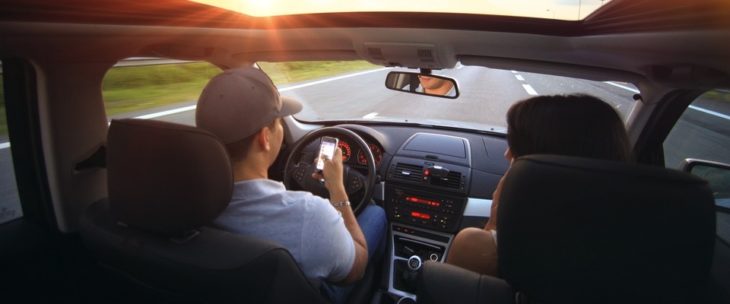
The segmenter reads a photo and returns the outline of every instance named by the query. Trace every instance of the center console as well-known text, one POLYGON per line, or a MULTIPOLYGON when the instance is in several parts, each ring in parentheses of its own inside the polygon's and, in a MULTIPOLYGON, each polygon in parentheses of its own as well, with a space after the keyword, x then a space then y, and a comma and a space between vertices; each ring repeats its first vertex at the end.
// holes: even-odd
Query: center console
POLYGON ((388 282, 388 292, 395 297, 415 299, 415 287, 409 277, 414 272, 409 270, 409 263, 416 260, 444 262, 454 235, 458 231, 468 196, 468 187, 471 173, 469 141, 463 138, 429 133, 417 133, 407 140, 392 159, 387 172, 385 190, 385 208, 390 221, 390 270, 388 282))

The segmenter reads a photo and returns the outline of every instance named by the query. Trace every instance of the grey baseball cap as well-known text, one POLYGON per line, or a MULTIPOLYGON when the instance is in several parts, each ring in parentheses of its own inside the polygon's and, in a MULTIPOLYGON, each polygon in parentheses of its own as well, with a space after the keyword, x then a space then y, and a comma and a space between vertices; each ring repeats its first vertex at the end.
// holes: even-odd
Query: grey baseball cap
POLYGON ((243 68, 229 69, 211 79, 202 92, 196 108, 196 125, 216 135, 225 144, 237 142, 255 133, 272 122, 276 118, 296 114, 302 109, 302 105, 298 101, 281 96, 270 78, 260 69, 249 67, 243 68))

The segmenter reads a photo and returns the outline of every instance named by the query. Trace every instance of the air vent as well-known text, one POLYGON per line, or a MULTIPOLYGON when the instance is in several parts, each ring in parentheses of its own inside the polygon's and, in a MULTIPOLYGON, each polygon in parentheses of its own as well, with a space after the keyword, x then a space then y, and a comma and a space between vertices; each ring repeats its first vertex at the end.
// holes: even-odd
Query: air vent
POLYGON ((368 49, 367 47, 368 55, 372 58, 378 60, 383 60, 385 59, 382 52, 382 49, 373 47, 369 47, 368 49))
POLYGON ((435 177, 431 177, 431 184, 433 185, 450 188, 455 189, 462 189, 461 178, 461 173, 456 171, 450 171, 446 177, 439 178, 435 177))
POLYGON ((418 58, 419 56, 420 61, 425 62, 434 62, 434 59, 433 54, 431 49, 418 49, 417 52, 418 58))
POLYGON ((422 180, 422 167, 418 165, 414 165, 402 163, 397 163, 393 172, 393 177, 404 181, 421 182, 422 180))

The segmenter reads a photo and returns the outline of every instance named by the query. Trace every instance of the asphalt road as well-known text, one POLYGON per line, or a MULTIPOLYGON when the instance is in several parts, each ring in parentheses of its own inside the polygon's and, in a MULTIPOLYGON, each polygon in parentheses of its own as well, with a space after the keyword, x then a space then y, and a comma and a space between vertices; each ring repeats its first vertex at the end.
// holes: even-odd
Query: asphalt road
MULTIPOLYGON (((391 69, 381 69, 288 86, 280 88, 283 95, 295 97, 304 103, 304 110, 297 117, 306 120, 350 119, 365 120, 384 120, 447 124, 483 129, 504 130, 504 117, 510 105, 517 101, 535 95, 582 93, 594 95, 610 103, 622 117, 627 116, 634 102, 632 97, 636 89, 630 84, 611 82, 597 82, 513 71, 464 66, 448 71, 436 72, 457 78, 461 95, 457 100, 427 97, 388 90, 384 86, 384 78, 391 69)), ((730 163, 730 110, 730 106, 712 101, 700 101, 695 104, 699 110, 691 109, 683 116, 666 142, 665 147, 676 147, 667 151, 667 162, 671 167, 686 155, 730 163)), ((0 144, 0 223, 20 215, 19 204, 10 157, 10 149, 0 144)), ((121 115, 112 118, 139 117, 193 125, 195 100, 174 105, 121 115)))

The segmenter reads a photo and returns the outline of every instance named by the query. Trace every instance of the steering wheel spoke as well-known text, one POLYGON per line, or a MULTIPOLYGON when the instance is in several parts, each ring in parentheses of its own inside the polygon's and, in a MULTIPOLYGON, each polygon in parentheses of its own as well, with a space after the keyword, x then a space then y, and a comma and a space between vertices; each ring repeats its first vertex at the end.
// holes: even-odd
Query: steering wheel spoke
POLYGON ((292 167, 292 169, 290 173, 293 180, 296 181, 299 186, 303 187, 305 182, 305 178, 309 178, 309 174, 307 174, 312 172, 311 164, 309 164, 305 162, 300 162, 298 163, 292 167))
POLYGON ((356 170, 348 167, 346 167, 345 172, 346 174, 344 180, 347 193, 350 195, 360 192, 365 186, 366 181, 367 181, 366 177, 356 170))

